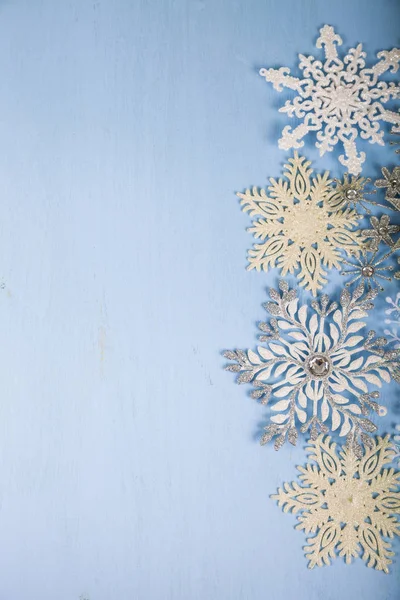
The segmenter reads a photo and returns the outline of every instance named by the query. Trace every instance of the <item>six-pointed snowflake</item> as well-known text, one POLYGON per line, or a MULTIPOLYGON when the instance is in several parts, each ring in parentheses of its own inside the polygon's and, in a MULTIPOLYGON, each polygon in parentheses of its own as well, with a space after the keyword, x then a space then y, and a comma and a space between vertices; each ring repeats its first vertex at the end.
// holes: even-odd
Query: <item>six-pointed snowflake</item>
POLYGON ((349 268, 343 270, 340 274, 346 276, 351 276, 352 279, 346 283, 346 287, 349 287, 360 279, 365 283, 368 289, 372 288, 374 284, 381 292, 384 289, 381 285, 379 280, 391 281, 391 277, 387 275, 393 271, 393 266, 386 263, 387 260, 393 252, 392 250, 382 256, 377 258, 378 250, 373 250, 372 252, 365 250, 360 257, 356 257, 352 262, 343 259, 343 263, 349 268))
POLYGON ((383 179, 379 179, 375 181, 375 186, 379 188, 386 188, 385 198, 389 201, 396 210, 400 210, 400 167, 396 167, 390 172, 388 168, 384 167, 381 170, 383 175, 383 179))
POLYGON ((350 447, 346 446, 338 453, 334 442, 327 436, 320 435, 316 440, 309 443, 310 458, 315 464, 308 463, 305 468, 299 466, 301 486, 297 482, 285 483, 283 487, 278 489, 278 493, 271 496, 285 512, 296 514, 299 522, 295 529, 303 530, 307 534, 316 534, 306 540, 305 555, 309 562, 309 568, 331 564, 329 560, 339 555, 349 564, 355 558, 360 556, 366 562, 367 566, 388 573, 393 553, 389 539, 400 534, 400 523, 397 518, 400 513, 400 494, 399 487, 400 473, 382 466, 391 462, 395 453, 389 436, 372 439, 370 446, 358 457, 350 447))
POLYGON ((320 303, 314 299, 311 312, 306 305, 299 307, 296 291, 289 289, 287 283, 282 280, 279 291, 270 289, 271 302, 267 302, 264 306, 273 317, 269 323, 260 323, 259 328, 263 332, 259 339, 267 346, 257 346, 257 352, 250 350, 225 351, 224 356, 235 363, 227 365, 226 370, 238 373, 237 383, 251 383, 255 388, 250 395, 264 404, 269 403, 274 414, 261 441, 262 445, 275 437, 275 449, 279 449, 287 439, 293 444, 297 442, 299 422, 303 433, 309 429, 312 439, 318 435, 318 430, 328 432, 328 423, 332 431, 339 430, 339 435, 359 436, 364 443, 368 443, 368 433, 376 432, 376 427, 366 416, 371 410, 380 415, 386 414, 386 409, 375 402, 380 393, 369 391, 368 384, 381 387, 383 381, 389 382, 391 377, 400 382, 399 349, 385 351, 386 338, 376 338, 374 330, 362 335, 356 335, 367 324, 362 320, 373 306, 371 300, 377 296, 377 289, 364 293, 364 283, 360 284, 352 294, 346 289, 341 293, 340 306, 335 302, 330 303, 328 296, 322 295, 320 303))
POLYGON ((348 254, 360 254, 362 239, 359 231, 354 231, 360 218, 356 211, 348 208, 337 210, 331 209, 328 202, 337 195, 337 190, 331 184, 328 172, 312 177, 313 172, 308 161, 295 153, 285 166, 286 170, 284 174, 286 181, 271 178, 268 192, 254 188, 238 195, 241 199, 242 211, 249 212, 252 217, 259 217, 248 230, 259 240, 249 252, 249 269, 266 270, 276 266, 280 268, 282 276, 300 269, 298 275, 299 283, 314 294, 326 284, 326 268, 339 268, 343 258, 339 250, 343 250, 348 254))
POLYGON ((345 165, 350 173, 358 175, 361 171, 365 156, 364 152, 357 153, 356 140, 360 132, 360 137, 384 146, 383 133, 380 129, 379 121, 384 121, 396 125, 400 124, 400 114, 386 109, 382 106, 391 99, 399 97, 399 86, 392 82, 384 82, 380 78, 386 71, 397 72, 400 59, 400 49, 379 52, 377 56, 379 60, 373 67, 367 69, 365 60, 366 56, 361 44, 349 50, 348 54, 341 61, 336 48, 342 44, 342 40, 332 26, 325 25, 320 31, 320 36, 317 40, 316 47, 325 51, 325 60, 321 62, 312 56, 299 55, 299 67, 302 72, 302 78, 291 76, 289 68, 271 69, 261 69, 260 73, 279 93, 285 87, 298 92, 293 101, 288 100, 279 112, 286 112, 289 117, 296 117, 303 122, 293 129, 287 125, 283 130, 278 146, 284 150, 300 148, 304 145, 303 138, 311 131, 317 131, 317 143, 321 156, 327 151, 331 151, 339 141, 343 144, 344 154, 339 157, 340 162, 345 165))
POLYGON ((366 203, 377 206, 380 204, 365 196, 376 194, 376 190, 368 190, 368 184, 370 184, 371 180, 370 178, 355 176, 349 176, 348 173, 345 173, 342 180, 335 178, 333 181, 335 185, 335 191, 329 200, 329 206, 335 210, 346 208, 353 208, 356 210, 361 207, 368 215, 372 212, 366 205, 366 203))
POLYGON ((378 250, 380 244, 382 243, 392 249, 396 249, 396 243, 392 236, 393 236, 400 232, 400 226, 390 223, 390 219, 388 215, 382 215, 381 218, 374 216, 371 217, 370 222, 371 228, 369 229, 362 230, 362 237, 367 240, 366 245, 367 248, 372 251, 378 250))

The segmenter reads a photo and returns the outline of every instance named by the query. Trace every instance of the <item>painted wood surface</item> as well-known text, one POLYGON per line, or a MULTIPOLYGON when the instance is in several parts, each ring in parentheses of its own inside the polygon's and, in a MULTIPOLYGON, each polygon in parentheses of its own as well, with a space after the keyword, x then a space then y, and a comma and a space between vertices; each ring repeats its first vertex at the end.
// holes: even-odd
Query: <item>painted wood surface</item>
MULTIPOLYGON (((294 479, 297 463, 305 460, 303 445, 276 453, 270 448, 260 448, 257 441, 266 414, 224 370, 221 349, 255 344, 255 322, 264 318, 265 289, 278 278, 246 272, 246 251, 251 241, 234 193, 250 185, 264 185, 268 176, 278 176, 287 155, 277 148, 277 138, 287 119, 276 111, 283 101, 256 73, 261 66, 295 66, 298 52, 314 54, 318 29, 325 23, 337 26, 346 47, 362 41, 370 55, 399 43, 400 4, 396 1, 232 0, 5 0, 0 3, 0 178, 1 182, 0 247, 1 396, 0 413, 0 600, 351 600, 395 600, 400 597, 399 542, 392 575, 386 576, 365 567, 361 560, 347 568, 340 559, 330 568, 306 570, 303 534, 294 530, 295 519, 283 514, 268 497, 282 481, 294 479)), ((378 175, 379 165, 395 161, 390 150, 368 145, 365 174, 378 175)), ((342 172, 333 154, 321 159, 309 141, 304 150, 318 169, 331 169, 337 177, 342 172)), ((327 289, 333 292, 340 281, 335 275, 327 289)), ((385 399, 398 403, 392 387, 385 399)))

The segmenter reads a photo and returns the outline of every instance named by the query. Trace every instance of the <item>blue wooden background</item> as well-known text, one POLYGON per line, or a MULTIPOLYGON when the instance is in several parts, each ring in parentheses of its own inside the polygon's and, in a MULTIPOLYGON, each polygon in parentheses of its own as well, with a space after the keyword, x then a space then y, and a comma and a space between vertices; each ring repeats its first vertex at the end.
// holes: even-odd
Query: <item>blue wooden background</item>
MULTIPOLYGON (((377 51, 399 45, 400 4, 393 0, 1 0, 0 7, 0 175, 1 186, 0 237, 0 365, 0 600, 351 600, 395 600, 400 597, 400 543, 394 543, 397 556, 389 577, 366 567, 360 559, 349 568, 339 558, 330 568, 307 570, 303 553, 304 535, 294 530, 295 518, 284 514, 268 497, 282 481, 294 479, 297 464, 305 461, 304 444, 275 453, 271 447, 261 448, 256 441, 266 412, 223 369, 222 348, 254 346, 257 320, 262 319, 266 288, 277 281, 277 272, 265 275, 245 272, 249 219, 241 213, 234 193, 250 185, 264 185, 269 176, 279 176, 287 154, 277 148, 277 138, 287 119, 276 110, 285 100, 256 74, 260 66, 297 66, 297 52, 316 54, 315 42, 322 24, 335 25, 346 47, 363 41, 373 63, 377 51)), ((369 156, 363 173, 378 177, 380 165, 394 163, 394 151, 364 144, 369 156)), ((321 159, 309 140, 304 150, 317 169, 331 169, 336 177, 344 171, 332 154, 321 159)), ((340 276, 334 274, 327 291, 337 292, 340 276)), ((395 390, 387 388, 385 399, 394 406, 395 390)))

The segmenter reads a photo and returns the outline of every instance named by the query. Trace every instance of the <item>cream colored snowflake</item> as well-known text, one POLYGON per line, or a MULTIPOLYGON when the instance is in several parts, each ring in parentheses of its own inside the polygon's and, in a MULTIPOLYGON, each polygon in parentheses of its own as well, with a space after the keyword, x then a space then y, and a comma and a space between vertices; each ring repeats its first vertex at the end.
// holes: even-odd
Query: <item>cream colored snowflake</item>
POLYGON ((260 73, 278 92, 282 92, 284 87, 295 91, 298 95, 292 100, 287 100, 280 111, 303 121, 293 129, 287 125, 283 130, 278 146, 284 150, 301 148, 304 144, 303 139, 311 130, 317 132, 317 145, 321 156, 327 151, 331 151, 338 142, 343 143, 344 155, 339 156, 339 160, 353 175, 359 175, 366 157, 364 152, 357 153, 356 139, 360 133, 361 138, 383 145, 383 133, 380 129, 379 121, 385 121, 398 127, 400 123, 400 114, 386 109, 382 106, 392 99, 399 97, 399 87, 395 82, 382 82, 381 77, 386 71, 397 72, 400 59, 400 50, 395 48, 389 51, 380 51, 377 56, 379 60, 372 68, 366 68, 366 54, 359 43, 356 48, 351 48, 343 59, 339 58, 337 47, 342 45, 342 40, 332 26, 326 25, 320 29, 320 36, 317 40, 316 47, 325 51, 325 58, 323 62, 311 56, 299 55, 299 67, 302 72, 302 78, 291 76, 289 68, 284 67, 277 69, 261 69, 260 73))
POLYGON ((260 241, 248 252, 249 262, 248 269, 267 270, 277 266, 281 271, 282 277, 299 269, 298 277, 299 283, 315 295, 327 281, 327 269, 340 268, 342 259, 340 249, 344 250, 348 255, 360 255, 362 239, 359 231, 352 231, 357 226, 360 217, 354 209, 334 210, 328 204, 337 193, 327 171, 322 175, 311 176, 313 172, 309 161, 295 153, 285 166, 284 176, 287 181, 270 179, 269 193, 262 189, 258 191, 256 187, 238 195, 241 199, 242 210, 249 213, 252 217, 260 216, 248 230, 260 241))
POLYGON ((395 451, 390 440, 390 436, 375 438, 359 459, 350 448, 345 446, 338 455, 335 443, 327 436, 320 435, 315 441, 311 441, 309 449, 311 460, 317 464, 307 464, 305 468, 299 466, 301 486, 295 482, 284 484, 283 489, 279 488, 277 494, 271 496, 285 512, 300 513, 297 518, 299 522, 296 528, 314 536, 307 539, 308 546, 305 547, 305 555, 309 560, 309 568, 330 564, 330 559, 339 556, 345 558, 347 564, 351 563, 352 559, 361 556, 368 566, 388 573, 393 553, 389 539, 400 534, 400 524, 396 516, 400 514, 400 494, 399 487, 400 473, 382 467, 392 461, 395 451))

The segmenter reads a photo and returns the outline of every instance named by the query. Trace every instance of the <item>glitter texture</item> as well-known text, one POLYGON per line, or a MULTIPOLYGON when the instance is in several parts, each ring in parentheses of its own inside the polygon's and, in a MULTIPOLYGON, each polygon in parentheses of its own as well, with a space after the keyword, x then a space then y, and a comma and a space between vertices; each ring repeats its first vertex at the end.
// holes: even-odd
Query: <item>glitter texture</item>
POLYGON ((395 241, 392 236, 400 232, 400 226, 390 223, 390 218, 388 215, 384 215, 379 218, 375 216, 371 217, 370 222, 371 227, 361 231, 362 237, 367 240, 367 247, 371 250, 378 250, 380 243, 384 244, 390 248, 395 248, 395 241))
POLYGON ((313 172, 308 161, 295 153, 285 166, 284 176, 286 180, 281 179, 277 180, 271 178, 268 192, 254 188, 238 195, 241 200, 242 211, 249 212, 251 217, 259 216, 248 230, 262 242, 255 244, 248 254, 249 264, 248 269, 267 270, 277 266, 281 271, 282 276, 299 270, 298 277, 299 283, 315 295, 327 282, 327 269, 340 268, 343 258, 340 251, 344 250, 348 255, 361 253, 362 240, 360 232, 354 230, 360 218, 356 211, 348 208, 341 210, 329 208, 329 201, 337 196, 337 191, 331 184, 328 172, 312 177, 313 172))
POLYGON ((365 189, 370 183, 372 179, 368 178, 355 176, 349 176, 348 173, 344 173, 343 180, 334 179, 335 191, 329 200, 329 206, 335 210, 346 208, 353 208, 356 210, 361 208, 368 214, 372 213, 366 205, 366 203, 377 206, 379 204, 366 196, 376 194, 376 190, 371 190, 365 189))
POLYGON ((280 111, 303 121, 293 129, 286 125, 279 141, 279 147, 284 150, 301 148, 304 144, 303 139, 311 130, 317 132, 317 145, 321 156, 332 149, 339 142, 344 146, 344 154, 339 157, 339 161, 354 175, 360 174, 365 157, 365 152, 358 153, 356 143, 358 136, 373 143, 384 145, 383 134, 378 121, 385 121, 397 127, 400 123, 400 114, 386 109, 382 106, 392 99, 399 97, 399 86, 393 82, 388 83, 381 80, 381 76, 388 71, 397 72, 400 59, 400 50, 380 51, 377 56, 378 61, 372 68, 366 68, 366 54, 360 44, 350 50, 342 61, 338 55, 338 47, 342 45, 342 40, 332 26, 326 25, 320 30, 320 36, 317 40, 316 47, 324 50, 325 58, 323 62, 312 57, 299 54, 299 68, 302 72, 302 78, 291 76, 289 68, 270 69, 262 68, 260 73, 278 92, 282 92, 284 87, 295 91, 298 95, 292 100, 287 100, 280 111))
POLYGON ((400 210, 400 167, 396 167, 390 172, 388 168, 384 167, 381 170, 383 175, 383 179, 379 179, 375 181, 375 186, 378 188, 386 188, 385 197, 396 210, 400 210))
POLYGON ((362 320, 374 306, 370 301, 376 297, 377 289, 364 293, 364 283, 360 284, 352 294, 346 289, 342 292, 339 305, 323 295, 319 301, 312 301, 312 311, 305 305, 298 307, 297 291, 289 289, 287 283, 282 280, 279 291, 270 289, 271 301, 263 305, 272 316, 269 323, 259 323, 262 334, 259 339, 267 346, 258 346, 256 352, 249 350, 225 351, 224 356, 234 362, 225 368, 238 374, 237 383, 252 383, 254 389, 250 396, 270 406, 273 414, 261 440, 262 445, 275 438, 274 447, 278 450, 287 440, 295 445, 298 435, 298 423, 303 433, 309 430, 313 439, 319 432, 338 431, 340 436, 350 435, 368 444, 368 434, 376 432, 376 427, 366 416, 372 411, 381 416, 387 411, 375 401, 379 396, 379 392, 369 392, 368 384, 381 387, 382 381, 389 382, 391 377, 400 382, 399 350, 385 351, 386 338, 375 338, 375 332, 371 331, 363 335, 356 335, 367 324, 362 320))
POLYGON ((278 489, 278 493, 271 496, 285 512, 296 513, 299 523, 295 528, 315 536, 307 538, 307 545, 304 549, 309 568, 326 565, 339 554, 349 565, 353 558, 360 557, 366 562, 367 566, 388 573, 393 553, 389 539, 400 534, 400 524, 396 516, 400 514, 400 496, 399 485, 400 473, 382 467, 392 461, 395 452, 389 436, 372 438, 370 447, 365 449, 361 456, 357 457, 347 445, 338 453, 334 442, 327 436, 320 435, 307 449, 314 464, 308 463, 305 468, 298 466, 300 485, 296 482, 285 483, 283 487, 278 489))
POLYGON ((381 291, 384 289, 379 280, 391 281, 391 277, 387 275, 393 271, 393 266, 384 263, 390 257, 394 250, 392 250, 377 259, 378 250, 374 250, 371 252, 367 250, 362 253, 361 257, 355 257, 353 262, 344 259, 342 263, 350 268, 342 270, 340 274, 344 276, 350 276, 353 278, 348 282, 346 283, 346 287, 349 287, 361 278, 366 285, 367 288, 370 289, 375 286, 381 291))

